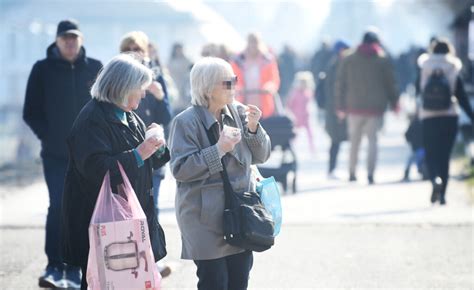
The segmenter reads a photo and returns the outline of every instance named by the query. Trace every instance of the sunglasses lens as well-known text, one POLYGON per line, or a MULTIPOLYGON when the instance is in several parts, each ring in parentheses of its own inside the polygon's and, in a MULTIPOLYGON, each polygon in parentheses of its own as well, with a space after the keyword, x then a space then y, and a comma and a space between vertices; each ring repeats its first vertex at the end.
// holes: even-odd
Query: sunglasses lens
POLYGON ((237 77, 235 76, 230 79, 232 80, 227 81, 223 81, 223 86, 224 84, 225 88, 229 90, 233 88, 235 85, 237 81, 237 77))

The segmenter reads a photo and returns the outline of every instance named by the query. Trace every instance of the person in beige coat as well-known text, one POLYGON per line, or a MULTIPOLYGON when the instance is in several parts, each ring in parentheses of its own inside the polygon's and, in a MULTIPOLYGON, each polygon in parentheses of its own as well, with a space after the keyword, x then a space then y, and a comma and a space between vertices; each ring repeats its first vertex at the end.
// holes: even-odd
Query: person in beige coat
POLYGON ((270 138, 259 123, 262 113, 258 107, 251 105, 243 105, 234 101, 236 78, 230 64, 219 58, 207 57, 198 61, 193 67, 190 74, 191 82, 191 96, 192 106, 181 113, 172 121, 169 140, 171 155, 170 168, 177 182, 177 190, 175 204, 177 219, 182 239, 182 258, 193 260, 197 266, 198 288, 208 290, 247 289, 249 273, 253 263, 253 253, 230 245, 224 240, 223 227, 223 217, 225 197, 221 173, 225 164, 234 192, 255 191, 256 182, 252 177, 250 165, 264 163, 269 157, 271 149, 270 138), (223 125, 239 128, 240 132, 232 134, 223 134, 223 125), (216 135, 217 143, 213 146, 208 139, 207 130, 216 135))

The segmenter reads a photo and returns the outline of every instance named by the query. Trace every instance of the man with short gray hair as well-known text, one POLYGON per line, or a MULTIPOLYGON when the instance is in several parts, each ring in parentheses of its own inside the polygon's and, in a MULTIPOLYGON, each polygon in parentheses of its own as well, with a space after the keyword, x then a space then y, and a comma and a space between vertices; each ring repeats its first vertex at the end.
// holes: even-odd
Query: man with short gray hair
POLYGON ((76 20, 64 20, 58 23, 56 41, 47 48, 47 58, 35 63, 29 76, 23 113, 23 118, 41 142, 41 155, 43 162, 44 174, 49 193, 50 204, 48 210, 46 225, 46 232, 45 251, 48 259, 48 263, 44 274, 39 279, 39 286, 46 288, 79 288, 81 279, 80 268, 64 265, 61 257, 60 234, 60 215, 64 182, 68 160, 66 138, 76 117, 83 107, 91 98, 89 91, 102 65, 100 61, 87 57, 83 45, 83 35, 76 20))

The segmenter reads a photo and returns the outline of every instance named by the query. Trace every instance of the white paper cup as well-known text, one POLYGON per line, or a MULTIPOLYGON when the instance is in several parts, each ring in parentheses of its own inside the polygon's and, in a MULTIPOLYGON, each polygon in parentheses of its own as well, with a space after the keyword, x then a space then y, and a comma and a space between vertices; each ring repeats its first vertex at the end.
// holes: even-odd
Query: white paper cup
POLYGON ((164 132, 162 128, 163 127, 153 127, 146 131, 145 138, 146 139, 153 137, 157 139, 158 140, 164 139, 164 132))
POLYGON ((224 125, 223 130, 223 134, 228 137, 230 138, 234 138, 240 135, 241 131, 239 128, 232 127, 230 126, 224 125))

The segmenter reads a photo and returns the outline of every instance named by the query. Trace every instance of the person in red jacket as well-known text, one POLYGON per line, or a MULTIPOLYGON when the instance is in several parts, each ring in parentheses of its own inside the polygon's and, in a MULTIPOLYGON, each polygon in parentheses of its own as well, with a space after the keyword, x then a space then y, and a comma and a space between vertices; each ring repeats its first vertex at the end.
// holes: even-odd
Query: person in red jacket
POLYGON ((274 56, 268 52, 263 43, 257 34, 252 33, 247 36, 247 46, 245 50, 237 56, 231 64, 237 79, 236 90, 237 94, 236 99, 240 102, 247 104, 252 104, 258 107, 262 110, 262 117, 265 118, 273 115, 275 109, 274 94, 278 91, 280 84, 280 80, 277 62, 274 56))

